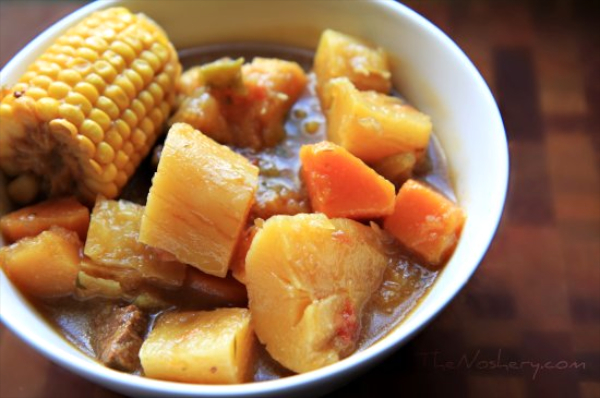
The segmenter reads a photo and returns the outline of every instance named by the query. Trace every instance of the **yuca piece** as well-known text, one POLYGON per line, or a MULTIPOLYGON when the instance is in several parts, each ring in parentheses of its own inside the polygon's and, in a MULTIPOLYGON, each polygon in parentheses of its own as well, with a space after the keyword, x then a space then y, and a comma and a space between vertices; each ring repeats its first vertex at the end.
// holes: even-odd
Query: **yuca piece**
POLYGON ((222 308, 209 312, 170 312, 159 317, 154 327, 142 345, 140 352, 140 357, 145 376, 153 378, 192 383, 219 384, 229 384, 247 382, 251 371, 251 362, 254 344, 254 336, 250 321, 250 312, 244 308, 222 308))
POLYGON ((225 276, 237 242, 246 221, 258 183, 258 169, 245 158, 227 147, 217 143, 199 131, 184 123, 177 123, 172 126, 168 134, 148 198, 141 225, 139 240, 146 244, 172 253, 179 261, 193 266, 206 273, 221 277, 225 276))
POLYGON ((287 368, 296 372, 306 372, 331 364, 352 353, 360 335, 360 322, 364 305, 381 283, 387 262, 377 230, 348 219, 328 219, 324 214, 300 214, 293 216, 273 216, 256 233, 246 257, 246 285, 248 290, 250 309, 256 334, 273 358, 287 368))
POLYGON ((72 193, 91 204, 98 193, 110 198, 116 197, 155 142, 175 100, 175 83, 182 71, 176 51, 161 28, 143 14, 133 14, 124 8, 111 8, 93 14, 69 30, 29 67, 21 79, 0 97, 0 169, 13 179, 7 188, 13 200, 21 203, 33 200, 40 190, 51 196, 72 193))

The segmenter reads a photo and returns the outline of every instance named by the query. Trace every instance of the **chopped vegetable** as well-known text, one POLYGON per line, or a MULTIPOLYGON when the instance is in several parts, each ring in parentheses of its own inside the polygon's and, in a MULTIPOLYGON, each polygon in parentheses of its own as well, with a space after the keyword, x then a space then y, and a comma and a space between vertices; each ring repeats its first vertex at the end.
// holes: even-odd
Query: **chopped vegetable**
POLYGON ((136 271, 145 279, 159 285, 166 286, 181 286, 185 277, 186 269, 185 265, 164 256, 158 251, 139 242, 139 233, 144 207, 124 200, 116 201, 99 198, 92 212, 90 225, 84 251, 85 255, 96 263, 110 267, 136 271))
POLYGON ((23 203, 34 199, 39 189, 52 196, 73 194, 88 202, 93 202, 97 193, 112 198, 116 197, 153 145, 175 101, 174 87, 181 70, 177 54, 163 30, 143 14, 133 14, 124 8, 110 8, 94 13, 70 29, 31 65, 22 77, 0 101, 0 169, 15 179, 15 186, 9 190, 17 201, 23 203), (34 176, 21 182, 20 176, 34 176))
POLYGON ((150 191, 141 226, 139 240, 144 243, 171 253, 180 261, 193 266, 209 274, 221 277, 225 276, 237 242, 247 218, 257 186, 258 169, 242 156, 215 142, 187 124, 179 123, 172 126, 168 134, 158 167, 150 191))
POLYGON ((126 298, 126 295, 118 281, 110 279, 106 279, 92 276, 81 270, 78 274, 76 282, 77 289, 76 290, 76 296, 81 299, 87 299, 99 297, 111 299, 117 299, 126 298))
POLYGON ((0 248, 0 264, 9 279, 25 293, 38 297, 45 298, 65 296, 72 294, 75 290, 77 277, 79 270, 81 243, 75 233, 59 227, 53 227, 36 236, 25 238, 10 246, 0 248))
POLYGON ((238 308, 222 308, 209 312, 175 312, 167 313, 159 317, 153 329, 143 344, 140 353, 140 358, 145 375, 152 378, 192 383, 221 384, 241 383, 249 380, 252 355, 254 348, 254 338, 248 309, 238 308))
POLYGON ((307 82, 307 78, 301 67, 294 62, 256 57, 251 63, 240 66, 240 61, 220 60, 186 72, 180 86, 180 91, 190 93, 169 123, 185 122, 189 124, 220 143, 257 149, 276 145, 284 136, 283 122, 288 111, 301 94, 307 82), (240 89, 240 78, 235 68, 240 68, 243 85, 240 89))
POLYGON ((412 177, 413 171, 417 162, 417 158, 414 152, 404 152, 384 158, 376 162, 372 166, 375 171, 397 186, 401 186, 405 181, 412 177))
POLYGON ((0 218, 0 228, 4 237, 9 243, 14 242, 25 237, 33 237, 53 226, 59 226, 77 233, 80 239, 84 241, 86 237, 89 224, 90 217, 88 208, 82 205, 73 197, 64 198, 45 201, 35 205, 19 209, 0 218))
POLYGON ((235 252, 230 265, 231 272, 233 277, 240 282, 244 284, 246 283, 245 268, 245 261, 247 253, 250 247, 252 241, 258 229, 254 224, 245 230, 240 238, 236 247, 235 252))
POLYGON ((315 56, 314 67, 317 78, 317 90, 321 99, 322 109, 328 109, 330 105, 323 95, 328 82, 332 79, 338 77, 346 77, 360 90, 372 90, 387 94, 391 88, 391 76, 387 54, 382 48, 376 47, 366 41, 328 29, 322 33, 315 56))
POLYGON ((393 212, 395 195, 395 189, 393 185, 356 157, 343 148, 330 142, 324 141, 317 144, 303 146, 300 151, 300 157, 302 164, 302 174, 309 193, 312 206, 314 210, 325 214, 329 217, 342 217, 355 219, 376 218, 389 215, 393 212))
POLYGON ((384 220, 384 228, 399 240, 407 248, 421 256, 435 269, 444 263, 455 248, 465 220, 465 215, 461 209, 439 193, 419 182, 409 179, 401 188, 396 198, 394 213, 384 220))
POLYGON ((228 275, 226 278, 222 278, 210 275, 191 268, 186 277, 185 286, 188 290, 193 290, 198 293, 197 297, 201 298, 203 302, 210 302, 218 306, 238 307, 247 306, 247 292, 245 286, 233 277, 228 275))
POLYGON ((338 78, 331 81, 328 86, 332 97, 332 104, 327 116, 327 135, 329 140, 343 147, 356 156, 368 163, 376 162, 389 156, 407 152, 414 153, 420 156, 428 145, 432 127, 429 117, 406 104, 400 99, 371 91, 363 92, 356 89, 347 78, 338 78))
POLYGON ((246 280, 254 326, 258 337, 272 357, 284 366, 296 372, 306 372, 335 362, 351 353, 356 345, 361 328, 360 321, 363 307, 374 291, 379 287, 387 261, 377 231, 349 219, 329 219, 323 214, 301 214, 294 216, 275 216, 266 221, 254 238, 246 257, 246 280))

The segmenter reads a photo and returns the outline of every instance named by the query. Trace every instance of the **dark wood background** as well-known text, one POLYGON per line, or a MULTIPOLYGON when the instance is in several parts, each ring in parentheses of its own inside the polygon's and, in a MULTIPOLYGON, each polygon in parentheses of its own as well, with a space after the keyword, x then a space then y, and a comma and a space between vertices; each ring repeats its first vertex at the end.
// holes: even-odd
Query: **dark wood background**
MULTIPOLYGON (((434 322, 386 361, 329 396, 336 397, 413 396, 474 397, 541 397, 600 398, 600 24, 599 1, 539 0, 535 1, 451 0, 411 1, 405 2, 448 33, 475 63, 494 93, 503 116, 509 140, 511 171, 509 192, 503 220, 487 256, 468 285, 434 322), (476 360, 470 367, 460 359, 476 360)), ((0 325, 0 398, 48 397, 115 397, 119 396, 52 364, 0 325)), ((76 1, 0 1, 0 65, 4 65, 18 50, 50 24, 83 4, 76 1)))

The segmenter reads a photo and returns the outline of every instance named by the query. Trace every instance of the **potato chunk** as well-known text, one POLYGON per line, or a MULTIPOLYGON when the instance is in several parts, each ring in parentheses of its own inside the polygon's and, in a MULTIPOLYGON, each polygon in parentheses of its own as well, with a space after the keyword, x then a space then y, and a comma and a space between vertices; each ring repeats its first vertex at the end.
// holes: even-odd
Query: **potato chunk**
POLYGON ((397 238, 406 247, 421 256, 434 268, 438 268, 449 256, 455 248, 465 220, 464 212, 444 196, 423 184, 413 180, 408 180, 400 189, 396 198, 394 213, 384 219, 384 228, 397 238))
POLYGON ((329 217, 345 217, 354 219, 383 217, 392 213, 394 206, 395 190, 394 185, 385 179, 356 157, 343 148, 330 142, 325 141, 317 144, 303 146, 300 151, 300 157, 302 164, 302 174, 308 190, 312 206, 314 210, 325 214, 329 217))
POLYGON ((10 242, 14 242, 22 238, 35 236, 53 226, 59 226, 72 231, 76 232, 81 240, 85 240, 89 224, 89 210, 72 197, 52 199, 30 206, 19 209, 0 218, 0 228, 4 237, 10 242))
POLYGON ((293 216, 275 216, 266 221, 253 240, 246 258, 246 280, 254 326, 258 337, 272 357, 286 367, 296 372, 306 372, 335 362, 351 353, 355 348, 360 331, 360 323, 363 307, 380 284, 387 261, 383 251, 379 233, 369 227, 348 219, 328 219, 324 214, 301 214, 293 216))
POLYGON ((341 77, 346 77, 360 90, 372 90, 387 94, 391 88, 391 76, 387 54, 382 48, 376 48, 366 41, 328 29, 322 33, 315 56, 314 68, 317 79, 317 91, 321 98, 323 109, 328 109, 329 103, 323 103, 323 92, 327 84, 332 78, 341 77))
POLYGON ((356 89, 347 78, 336 78, 329 83, 329 87, 332 97, 332 104, 327 116, 327 135, 329 140, 345 148, 350 152, 367 163, 376 162, 389 156, 407 152, 411 153, 422 154, 428 145, 432 127, 430 118, 397 98, 370 91, 362 92, 356 89))
POLYGON ((168 134, 158 167, 149 193, 140 231, 140 241, 171 253, 180 261, 193 266, 209 274, 221 277, 225 276, 238 239, 246 222, 258 183, 258 169, 242 156, 219 144, 187 124, 179 123, 172 126, 168 134))
POLYGON ((120 268, 126 271, 136 271, 144 278, 156 284, 167 286, 181 286, 185 277, 186 266, 172 259, 166 258, 163 253, 138 241, 144 207, 124 200, 116 201, 99 198, 92 212, 88 236, 85 245, 84 252, 94 263, 114 268, 120 268))
POLYGON ((77 277, 79 270, 81 244, 76 233, 59 227, 53 227, 35 237, 25 238, 10 246, 0 248, 0 264, 6 273, 7 277, 25 293, 37 297, 46 298, 64 296, 71 294, 75 291, 77 277))
POLYGON ((249 379, 251 368, 251 362, 254 345, 254 336, 250 321, 250 313, 247 309, 237 308, 221 308, 210 312, 171 312, 160 316, 152 330, 144 342, 140 351, 140 358, 145 375, 152 378, 190 383, 223 384, 243 383, 249 379))

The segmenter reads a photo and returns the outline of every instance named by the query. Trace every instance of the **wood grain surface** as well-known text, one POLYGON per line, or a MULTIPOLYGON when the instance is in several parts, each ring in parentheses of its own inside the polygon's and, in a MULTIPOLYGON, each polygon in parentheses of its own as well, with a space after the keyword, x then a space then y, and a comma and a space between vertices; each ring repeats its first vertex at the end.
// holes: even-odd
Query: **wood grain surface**
MULTIPOLYGON (((491 88, 500 106, 509 139, 511 171, 508 197, 502 223, 486 257, 469 283, 443 313, 415 338, 380 365, 335 392, 329 397, 437 396, 444 397, 543 397, 600 398, 600 15, 597 1, 539 0, 525 1, 461 0, 407 1, 407 4, 443 29, 471 58, 491 88)), ((4 327, 0 325, 0 398, 50 397, 120 397, 57 366, 27 346, 4 327)), ((76 1, 0 1, 0 65, 4 65, 19 49, 56 20, 85 4, 76 1)))

